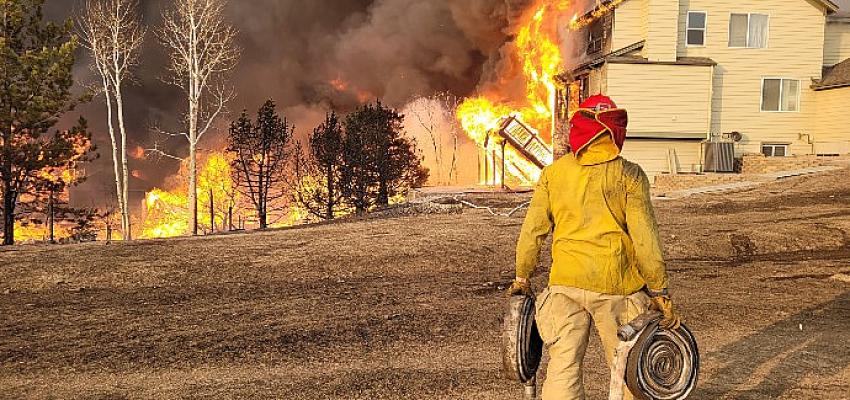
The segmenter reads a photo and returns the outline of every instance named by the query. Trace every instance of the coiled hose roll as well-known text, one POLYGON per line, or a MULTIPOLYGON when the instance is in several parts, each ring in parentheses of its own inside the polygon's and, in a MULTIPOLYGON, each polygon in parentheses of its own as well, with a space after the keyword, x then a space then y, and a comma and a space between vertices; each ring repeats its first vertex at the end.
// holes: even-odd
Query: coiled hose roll
POLYGON ((539 334, 535 321, 535 299, 530 296, 511 296, 508 302, 503 322, 502 341, 502 352, 503 370, 507 378, 527 384, 534 380, 542 359, 543 347, 543 342, 539 334))
POLYGON ((638 337, 628 356, 626 371, 626 384, 637 400, 679 400, 686 399, 696 387, 699 373, 699 354, 696 341, 692 333, 683 323, 679 329, 673 331, 660 329, 657 317, 645 327, 638 337))

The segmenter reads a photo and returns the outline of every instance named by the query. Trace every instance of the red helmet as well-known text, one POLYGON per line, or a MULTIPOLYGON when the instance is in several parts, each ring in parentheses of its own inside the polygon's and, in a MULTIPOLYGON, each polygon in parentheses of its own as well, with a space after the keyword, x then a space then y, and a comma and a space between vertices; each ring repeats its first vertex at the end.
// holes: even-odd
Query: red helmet
POLYGON ((626 110, 617 108, 616 104, 609 97, 602 95, 594 95, 583 102, 573 116, 571 122, 569 137, 570 146, 573 154, 578 155, 588 144, 601 135, 608 132, 619 149, 622 150, 626 137, 628 121, 628 116, 626 110))

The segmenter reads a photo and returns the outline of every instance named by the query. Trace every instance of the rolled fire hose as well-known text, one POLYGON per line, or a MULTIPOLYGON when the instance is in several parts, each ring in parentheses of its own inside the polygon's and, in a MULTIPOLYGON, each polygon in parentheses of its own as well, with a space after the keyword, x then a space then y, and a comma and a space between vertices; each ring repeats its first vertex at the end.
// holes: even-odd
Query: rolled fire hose
POLYGON ((508 302, 503 322, 502 339, 502 352, 503 370, 506 378, 523 383, 526 387, 526 395, 530 398, 534 398, 536 391, 536 375, 542 358, 543 348, 543 342, 539 334, 535 321, 535 299, 530 296, 511 296, 508 302))
POLYGON ((696 387, 699 373, 699 354, 696 341, 690 330, 683 323, 678 330, 666 330, 659 327, 661 316, 657 311, 649 311, 618 330, 618 336, 624 343, 633 342, 626 361, 625 376, 626 385, 637 400, 682 400, 687 398, 696 387))
MULTIPOLYGON (((684 324, 676 331, 662 330, 658 324, 662 315, 656 311, 648 311, 618 330, 621 346, 628 353, 621 369, 614 369, 613 374, 620 373, 618 381, 625 379, 627 387, 637 400, 685 400, 696 387, 699 371, 699 353, 695 337, 684 324)), ((525 384, 527 398, 534 398, 536 393, 536 375, 542 358, 543 346, 535 321, 535 299, 530 296, 512 296, 507 303, 502 330, 502 352, 503 370, 507 378, 525 384)), ((612 398, 622 398, 622 385, 618 387, 612 376, 612 398), (615 391, 620 392, 618 397, 615 391)))

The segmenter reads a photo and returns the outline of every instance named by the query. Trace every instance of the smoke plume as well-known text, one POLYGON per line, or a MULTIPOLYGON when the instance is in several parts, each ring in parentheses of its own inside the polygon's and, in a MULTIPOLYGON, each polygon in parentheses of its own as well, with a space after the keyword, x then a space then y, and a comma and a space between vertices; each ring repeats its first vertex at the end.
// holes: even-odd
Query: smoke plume
MULTIPOLYGON (((534 0, 293 0, 287 1, 269 0, 231 1, 228 7, 228 18, 239 30, 238 43, 244 54, 229 79, 238 96, 230 106, 231 115, 218 123, 219 129, 207 138, 206 148, 220 148, 228 120, 244 108, 252 113, 268 98, 274 99, 284 115, 296 124, 298 136, 305 137, 330 108, 345 113, 363 102, 380 98, 387 104, 401 108, 416 97, 444 93, 460 96, 470 95, 484 82, 493 82, 504 59, 503 46, 512 39, 517 19, 534 0)), ((185 106, 181 92, 161 81, 166 72, 167 55, 151 32, 143 50, 142 63, 136 71, 137 83, 126 90, 131 149, 148 146, 152 140, 150 128, 154 124, 177 130, 185 106)), ((132 170, 140 171, 132 184, 134 199, 180 168, 173 161, 133 160, 132 170)), ((75 191, 76 201, 102 205, 109 194, 108 157, 102 157, 89 181, 75 191)), ((89 119, 101 149, 108 149, 103 98, 97 99, 75 111, 89 119)), ((45 7, 48 17, 57 20, 71 18, 82 5, 82 0, 48 0, 45 7)), ((140 0, 144 23, 153 31, 159 26, 161 9, 171 6, 171 0, 140 0)), ((88 59, 81 54, 77 67, 77 79, 82 85, 97 82, 87 67, 88 59)), ((184 143, 176 139, 169 146, 172 153, 185 156, 184 143)))

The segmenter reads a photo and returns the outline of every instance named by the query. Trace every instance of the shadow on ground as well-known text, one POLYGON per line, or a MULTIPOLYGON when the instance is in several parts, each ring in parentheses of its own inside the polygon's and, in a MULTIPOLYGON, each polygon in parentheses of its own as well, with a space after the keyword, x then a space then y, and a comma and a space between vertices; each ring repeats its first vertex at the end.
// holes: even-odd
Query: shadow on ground
POLYGON ((712 358, 715 364, 720 365, 694 394, 694 398, 716 399, 721 398, 751 399, 777 398, 788 394, 793 389, 802 387, 806 378, 815 378, 836 383, 841 372, 850 365, 850 353, 847 349, 847 337, 846 325, 850 316, 850 291, 846 291, 833 300, 804 310, 741 340, 725 346, 718 351, 707 354, 705 358, 712 358))

